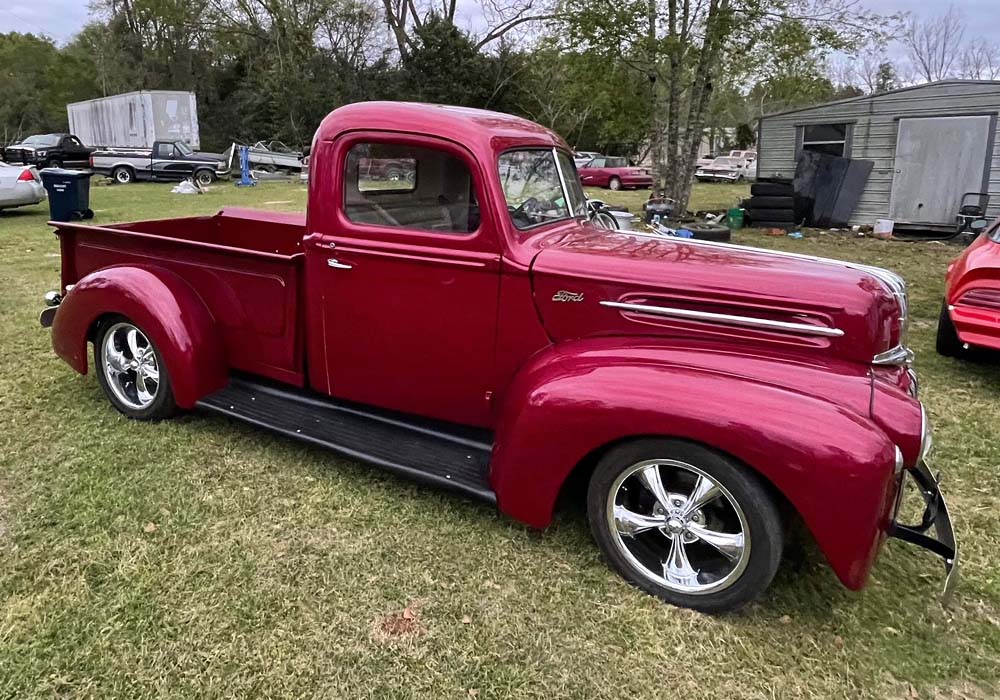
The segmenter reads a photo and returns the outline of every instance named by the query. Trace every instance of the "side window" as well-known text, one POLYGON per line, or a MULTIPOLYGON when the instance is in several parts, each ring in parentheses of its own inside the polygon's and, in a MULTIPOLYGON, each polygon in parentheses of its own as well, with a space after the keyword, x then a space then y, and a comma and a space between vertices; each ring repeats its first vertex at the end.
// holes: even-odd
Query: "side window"
POLYGON ((78 138, 74 136, 70 136, 68 140, 70 145, 78 148, 82 148, 83 146, 82 142, 78 138))
POLYGON ((605 167, 606 158, 595 158, 589 163, 584 167, 593 168, 601 168, 605 167))
POLYGON ((849 155, 849 146, 851 131, 851 125, 846 123, 835 123, 833 124, 825 124, 807 125, 800 127, 800 138, 801 150, 828 154, 841 157, 849 155))
POLYGON ((156 157, 161 158, 172 158, 174 155, 174 147, 172 144, 162 143, 157 145, 156 157))
POLYGON ((463 161, 441 150, 399 144, 379 143, 357 143, 349 150, 345 163, 344 179, 345 185, 344 210, 347 217, 355 223, 448 233, 463 234, 474 232, 479 226, 479 208, 475 198, 474 185, 471 174, 463 161))

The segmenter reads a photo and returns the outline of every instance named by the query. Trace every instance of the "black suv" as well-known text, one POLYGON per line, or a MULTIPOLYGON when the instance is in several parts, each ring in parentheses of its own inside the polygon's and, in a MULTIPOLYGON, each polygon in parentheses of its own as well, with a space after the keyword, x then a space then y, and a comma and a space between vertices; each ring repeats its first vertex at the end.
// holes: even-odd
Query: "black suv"
POLYGON ((95 149, 84 146, 77 136, 64 133, 32 135, 19 143, 6 147, 3 152, 4 160, 9 163, 32 165, 39 167, 58 167, 85 168, 89 166, 89 156, 95 149))

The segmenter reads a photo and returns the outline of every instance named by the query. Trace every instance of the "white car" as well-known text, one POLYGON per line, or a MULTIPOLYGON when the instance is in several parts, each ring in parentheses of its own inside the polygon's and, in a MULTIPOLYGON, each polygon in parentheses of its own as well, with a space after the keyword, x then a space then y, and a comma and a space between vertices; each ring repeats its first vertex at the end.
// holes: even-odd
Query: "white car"
POLYGON ((715 159, 709 166, 696 168, 695 177, 702 182, 736 182, 756 178, 756 161, 749 161, 745 159, 727 156, 723 156, 715 159))
POLYGON ((37 204, 45 200, 47 195, 35 166, 9 164, 0 162, 0 209, 17 207, 37 204))
POLYGON ((708 153, 698 158, 696 162, 696 168, 701 169, 709 166, 717 157, 714 153, 708 153))

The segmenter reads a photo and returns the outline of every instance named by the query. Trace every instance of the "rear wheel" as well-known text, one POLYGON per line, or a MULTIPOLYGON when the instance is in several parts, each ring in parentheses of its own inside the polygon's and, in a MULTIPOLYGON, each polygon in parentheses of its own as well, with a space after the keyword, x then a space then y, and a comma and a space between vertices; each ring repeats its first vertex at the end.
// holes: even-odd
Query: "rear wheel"
POLYGON ((609 188, 616 191, 622 189, 622 184, 620 179, 616 177, 612 177, 609 181, 609 188))
POLYGON ((98 331, 94 346, 94 360, 99 382, 112 405, 127 417, 138 419, 157 419, 169 417, 177 411, 169 375, 158 350, 144 331, 127 319, 117 316, 105 322, 98 331))
POLYGON ((57 159, 50 159, 46 162, 45 167, 50 168, 61 168, 62 164, 61 160, 57 159))
POLYGON ((123 166, 115 168, 112 172, 112 179, 119 184, 128 184, 134 181, 134 173, 130 168, 123 166))
POLYGON ((784 539, 783 526, 776 503, 759 477, 733 460, 697 444, 671 439, 641 439, 615 447, 602 458, 592 475, 588 491, 588 518, 594 536, 606 560, 625 580, 669 603, 711 613, 733 611, 758 597, 769 587, 780 562, 784 539))
POLYGON ((936 349, 939 354, 950 357, 960 357, 964 352, 966 348, 958 336, 957 332, 948 312, 947 301, 944 301, 940 312, 936 336, 936 349))

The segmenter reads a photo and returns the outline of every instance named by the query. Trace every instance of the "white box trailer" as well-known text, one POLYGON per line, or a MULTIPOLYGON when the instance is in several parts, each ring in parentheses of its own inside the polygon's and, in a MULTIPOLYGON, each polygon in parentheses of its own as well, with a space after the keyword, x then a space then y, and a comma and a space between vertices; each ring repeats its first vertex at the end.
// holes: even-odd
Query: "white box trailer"
POLYGON ((86 146, 111 147, 150 148, 156 140, 184 141, 193 149, 200 148, 196 98, 193 93, 180 91, 154 90, 133 92, 69 104, 67 108, 70 132, 79 137, 86 146))

